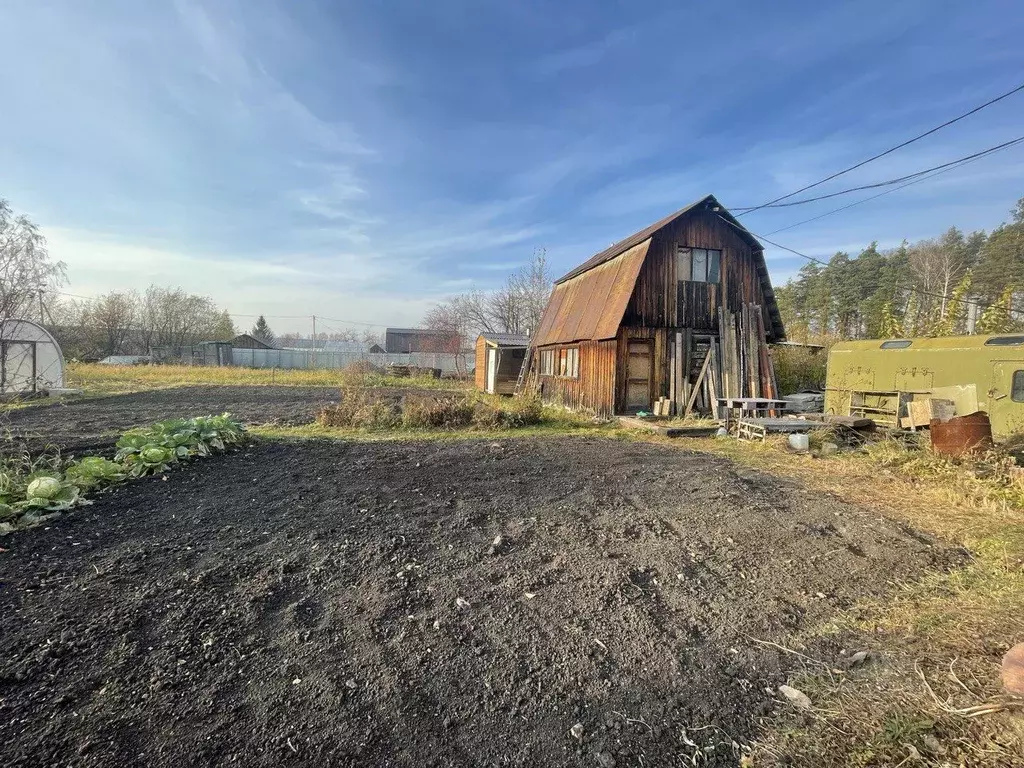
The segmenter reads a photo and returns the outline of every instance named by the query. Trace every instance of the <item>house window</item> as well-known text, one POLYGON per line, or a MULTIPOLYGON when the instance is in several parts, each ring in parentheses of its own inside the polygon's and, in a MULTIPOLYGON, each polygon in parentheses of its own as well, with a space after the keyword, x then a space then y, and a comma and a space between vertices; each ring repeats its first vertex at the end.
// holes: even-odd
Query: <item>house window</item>
POLYGON ((686 281, 712 283, 718 283, 720 279, 721 250, 696 248, 677 247, 677 276, 680 281, 686 281))
POLYGON ((554 375, 554 350, 540 350, 540 371, 541 375, 548 376, 554 375))
POLYGON ((912 345, 912 340, 892 340, 883 342, 880 346, 881 349, 898 349, 907 348, 912 345))
POLYGON ((1020 402, 1024 403, 1024 370, 1018 370, 1014 372, 1011 388, 1011 399, 1015 402, 1020 402))
POLYGON ((558 375, 567 378, 578 378, 579 372, 579 350, 577 346, 570 348, 563 348, 559 350, 559 356, 558 375))

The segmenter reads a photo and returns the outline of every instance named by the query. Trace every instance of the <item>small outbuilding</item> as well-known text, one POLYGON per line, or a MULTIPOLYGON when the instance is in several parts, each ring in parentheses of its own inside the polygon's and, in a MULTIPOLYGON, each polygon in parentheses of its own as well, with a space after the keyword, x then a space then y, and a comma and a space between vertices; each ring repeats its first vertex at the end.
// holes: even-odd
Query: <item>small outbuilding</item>
POLYGON ((491 394, 513 395, 524 362, 529 344, 529 336, 516 334, 485 332, 477 338, 475 354, 475 381, 477 388, 491 394))

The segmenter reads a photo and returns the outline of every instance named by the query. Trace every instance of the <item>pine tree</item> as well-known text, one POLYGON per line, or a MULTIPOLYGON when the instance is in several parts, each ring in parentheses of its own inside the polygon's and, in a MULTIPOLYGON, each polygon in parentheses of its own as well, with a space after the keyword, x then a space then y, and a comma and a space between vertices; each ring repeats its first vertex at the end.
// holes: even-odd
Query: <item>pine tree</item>
POLYGON ((1015 326, 1010 309, 1016 286, 1012 284, 1005 287, 996 302, 985 309, 977 323, 977 331, 982 334, 1002 333, 1015 330, 1015 326))
POLYGON ((272 345, 275 340, 275 336, 268 324, 264 316, 260 315, 250 334, 255 338, 260 340, 267 344, 272 345))

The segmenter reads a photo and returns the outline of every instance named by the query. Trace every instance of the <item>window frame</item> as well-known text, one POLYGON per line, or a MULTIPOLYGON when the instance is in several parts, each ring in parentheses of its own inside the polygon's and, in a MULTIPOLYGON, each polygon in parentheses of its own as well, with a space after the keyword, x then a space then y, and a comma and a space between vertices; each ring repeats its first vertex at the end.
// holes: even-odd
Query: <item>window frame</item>
POLYGON ((913 343, 913 340, 907 339, 893 339, 884 341, 880 344, 879 348, 884 350, 893 349, 905 349, 911 347, 913 343))
POLYGON ((684 246, 678 245, 676 249, 677 282, 694 282, 714 285, 721 284, 721 266, 723 249, 707 248, 692 246, 684 246), (694 279, 694 258, 695 252, 703 252, 703 279, 694 279), (709 279, 712 272, 711 266, 714 265, 714 279, 709 279))
POLYGON ((541 349, 539 353, 540 376, 555 376, 555 349, 541 349))
POLYGON ((1010 395, 1011 401, 1018 403, 1024 403, 1024 369, 1019 369, 1014 371, 1011 378, 1010 395))
POLYGON ((558 349, 557 363, 555 367, 557 378, 572 379, 579 379, 579 345, 574 346, 565 346, 558 349))
POLYGON ((986 340, 984 343, 985 346, 996 346, 1003 347, 1024 345, 1024 335, 1018 335, 1009 335, 995 336, 986 340))

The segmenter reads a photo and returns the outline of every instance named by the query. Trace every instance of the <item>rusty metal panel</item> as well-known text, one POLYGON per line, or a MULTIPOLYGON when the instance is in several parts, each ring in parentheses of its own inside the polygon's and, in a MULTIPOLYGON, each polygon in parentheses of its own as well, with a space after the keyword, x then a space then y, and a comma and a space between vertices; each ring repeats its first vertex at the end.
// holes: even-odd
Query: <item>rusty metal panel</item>
POLYGON ((987 414, 980 412, 949 419, 945 422, 940 419, 932 419, 930 423, 931 444, 936 453, 950 457, 959 457, 972 452, 979 452, 991 448, 993 443, 991 423, 987 414))
POLYGON ((649 247, 650 240, 645 240, 615 258, 555 287, 534 341, 537 346, 583 340, 614 338, 649 247))

